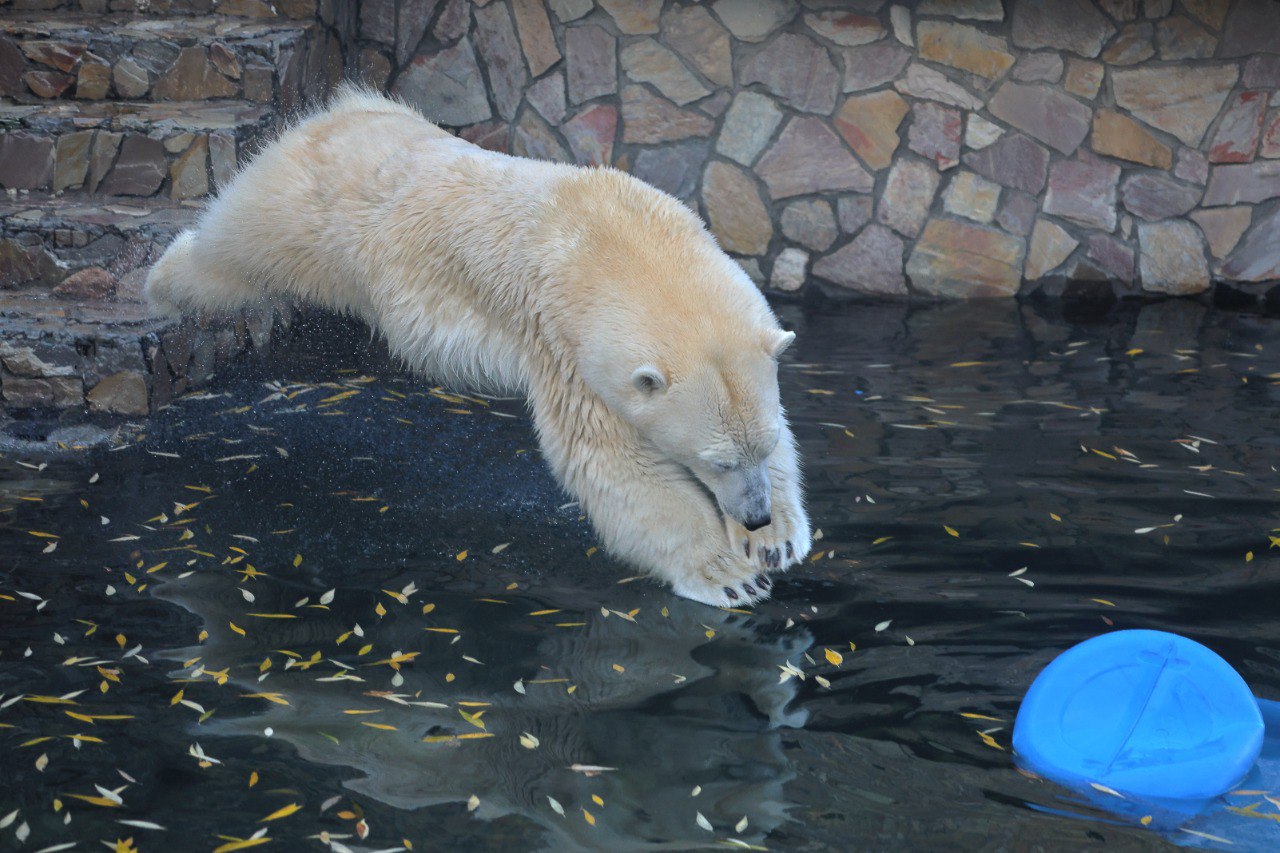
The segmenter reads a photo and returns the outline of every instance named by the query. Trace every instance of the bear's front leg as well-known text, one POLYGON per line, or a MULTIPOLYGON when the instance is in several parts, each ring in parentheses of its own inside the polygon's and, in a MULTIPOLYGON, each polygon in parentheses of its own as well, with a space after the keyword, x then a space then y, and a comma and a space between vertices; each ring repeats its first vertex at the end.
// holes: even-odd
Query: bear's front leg
POLYGON ((565 487, 577 498, 609 553, 667 582, 678 595, 715 606, 740 606, 768 598, 771 583, 756 563, 739 550, 729 548, 720 511, 710 495, 683 466, 666 459, 644 444, 630 427, 595 398, 571 407, 555 404, 557 397, 553 394, 531 396, 543 452, 565 487))
POLYGON ((771 495, 771 523, 754 531, 748 531, 736 520, 725 516, 725 526, 731 548, 752 560, 760 572, 784 571, 804 559, 811 547, 811 529, 803 503, 802 482, 795 442, 789 426, 784 421, 778 443, 768 460, 771 495))

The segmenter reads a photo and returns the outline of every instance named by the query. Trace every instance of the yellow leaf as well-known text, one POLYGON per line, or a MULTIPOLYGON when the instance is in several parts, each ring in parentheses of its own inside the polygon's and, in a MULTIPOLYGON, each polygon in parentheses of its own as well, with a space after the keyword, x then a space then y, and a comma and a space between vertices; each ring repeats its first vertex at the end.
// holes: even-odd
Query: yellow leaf
POLYGON ((273 703, 286 706, 291 705, 283 695, 277 692, 266 692, 262 693, 241 694, 243 698, 258 698, 265 699, 273 703))
POLYGON ((266 822, 284 818, 289 816, 295 813, 301 809, 301 805, 296 803, 291 803, 273 812, 258 822, 266 822))
POLYGON ((584 807, 583 812, 584 818, 589 825, 594 826, 596 823, 596 818, 588 811, 584 807))
POLYGON ((954 529, 948 526, 944 525, 944 529, 950 536, 958 538, 960 534, 954 529))
POLYGON ((257 771, 252 771, 249 777, 248 783, 248 787, 252 788, 258 783, 259 779, 259 775, 257 771))
POLYGON ((397 731, 398 730, 396 726, 388 724, 372 723, 374 722, 361 721, 361 724, 368 727, 381 730, 397 731))
POLYGON ((1245 558, 1246 562, 1250 562, 1253 560, 1254 556, 1253 552, 1249 550, 1246 554, 1245 558))
POLYGON ((460 714, 464 720, 476 727, 483 730, 486 730, 486 725, 479 715, 484 712, 478 712, 475 714, 471 714, 458 708, 460 714))
POLYGON ((238 626, 233 622, 229 622, 229 626, 233 631, 242 636, 246 636, 246 631, 238 626))
POLYGON ((1097 598, 1092 598, 1088 600, 1107 606, 1114 607, 1117 606, 1112 602, 1108 600, 1097 598))
POLYGON ((271 841, 270 837, 262 836, 262 837, 247 839, 233 839, 227 843, 215 848, 211 853, 231 853, 231 851, 235 851, 262 845, 271 841))
POLYGON ((465 560, 468 555, 468 550, 462 550, 456 554, 455 559, 460 562, 465 560))
POLYGON ((296 554, 293 560, 293 565, 295 568, 300 566, 303 560, 302 555, 300 554, 296 554))
POLYGON ((873 545, 883 544, 881 543, 888 541, 894 537, 890 536, 882 536, 873 541, 873 545))
POLYGON ((996 749, 1003 751, 1004 749, 992 736, 984 732, 977 732, 979 736, 985 744, 996 749))
POLYGON ((835 666, 841 666, 843 662, 843 657, 839 652, 829 648, 825 650, 825 659, 831 664, 835 666))
POLYGON ((980 714, 969 712, 962 712, 960 716, 970 719, 976 719, 990 721, 1005 722, 1002 719, 980 714))
POLYGON ((121 803, 104 797, 76 794, 67 794, 66 796, 80 800, 97 806, 112 808, 117 808, 121 806, 121 803))
POLYGON ((39 538, 54 539, 58 539, 59 535, 40 531, 31 530, 27 532, 33 536, 39 538))

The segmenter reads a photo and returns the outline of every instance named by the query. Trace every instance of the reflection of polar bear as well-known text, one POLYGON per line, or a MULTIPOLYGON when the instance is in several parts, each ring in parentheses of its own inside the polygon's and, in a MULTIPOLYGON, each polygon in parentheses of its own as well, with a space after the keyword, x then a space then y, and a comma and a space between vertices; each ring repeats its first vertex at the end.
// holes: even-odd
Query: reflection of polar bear
POLYGON ((166 310, 230 308, 279 294, 354 313, 385 335, 392 350, 414 367, 437 378, 527 393, 545 454, 562 483, 578 497, 610 552, 666 580, 683 596, 720 606, 753 601, 768 595, 768 573, 798 562, 811 546, 794 443, 779 404, 775 359, 792 341, 740 268, 720 250, 695 216, 671 197, 613 169, 589 169, 493 154, 447 134, 409 108, 378 96, 347 89, 330 108, 287 131, 243 170, 206 212, 196 231, 181 234, 153 269, 146 285, 153 303, 166 310))

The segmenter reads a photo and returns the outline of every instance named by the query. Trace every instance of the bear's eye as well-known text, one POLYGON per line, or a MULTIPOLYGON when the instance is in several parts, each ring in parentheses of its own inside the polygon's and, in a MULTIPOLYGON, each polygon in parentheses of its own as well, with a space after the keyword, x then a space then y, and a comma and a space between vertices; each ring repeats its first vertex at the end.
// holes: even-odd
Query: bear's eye
POLYGON ((712 464, 715 469, 722 471, 730 471, 736 469, 739 464, 735 461, 713 461, 712 464))

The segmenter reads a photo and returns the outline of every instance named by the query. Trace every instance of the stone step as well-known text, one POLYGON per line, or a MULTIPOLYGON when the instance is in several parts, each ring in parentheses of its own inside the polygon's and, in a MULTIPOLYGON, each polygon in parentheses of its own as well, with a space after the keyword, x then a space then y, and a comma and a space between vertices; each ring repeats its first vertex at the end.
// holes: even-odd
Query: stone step
POLYGON ((13 196, 18 191, 38 191, 79 195, 147 198, 159 196, 178 201, 204 196, 230 179, 242 157, 277 128, 281 119, 271 106, 239 100, 157 102, 102 101, 92 102, 51 102, 35 105, 0 104, 0 185, 13 196))
MULTIPOLYGON (((288 19, 315 20, 319 6, 317 0, 12 0, 7 4, 13 12, 74 11, 89 12, 109 12, 142 16, 151 15, 206 15, 211 13, 259 19, 288 19)), ((332 0, 325 5, 333 5, 332 0)))
POLYGON ((124 18, 118 15, 71 12, 45 12, 11 16, 0 22, 0 94, 22 104, 60 99, 186 101, 210 99, 242 99, 264 104, 278 103, 285 111, 341 73, 341 54, 335 37, 324 37, 316 21, 258 20, 220 16, 124 18))
POLYGON ((39 294, 75 300, 112 299, 118 302, 139 301, 144 273, 177 234, 193 225, 204 202, 178 203, 162 198, 123 201, 30 194, 10 200, 0 200, 0 294, 17 295, 39 294))

